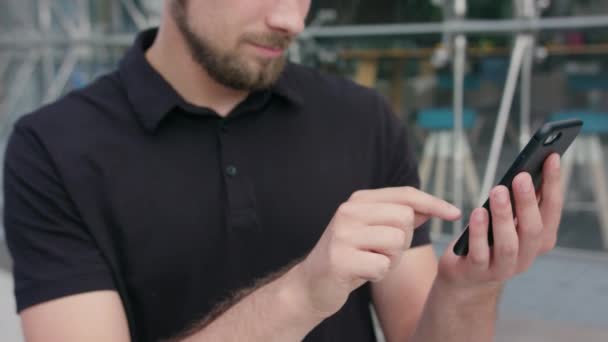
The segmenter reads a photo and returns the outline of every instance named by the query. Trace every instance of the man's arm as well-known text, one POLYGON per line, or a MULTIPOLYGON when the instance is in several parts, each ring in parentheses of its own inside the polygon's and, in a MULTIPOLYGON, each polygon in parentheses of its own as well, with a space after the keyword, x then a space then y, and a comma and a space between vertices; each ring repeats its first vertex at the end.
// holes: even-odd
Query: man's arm
MULTIPOLYGON (((175 338, 174 341, 291 341, 302 340, 306 334, 322 321, 322 316, 309 308, 309 304, 302 297, 301 280, 294 277, 295 272, 288 272, 279 277, 273 276, 274 280, 250 293, 208 325, 204 322, 195 327, 196 331, 183 338, 175 338)), ((129 341, 129 328, 121 301, 116 291, 95 291, 61 298, 27 308, 20 313, 25 340, 29 342, 68 342, 73 341, 104 342, 108 341, 121 342, 129 341)))
MULTIPOLYGON (((516 275, 525 272, 538 256, 554 248, 563 204, 563 195, 560 182, 559 156, 553 155, 545 162, 543 173, 542 200, 538 204, 530 174, 519 174, 513 182, 515 206, 511 207, 508 188, 501 186, 494 189, 490 197, 490 213, 481 207, 473 212, 469 226, 469 254, 464 257, 456 256, 452 250, 456 241, 450 244, 441 259, 432 288, 412 337, 408 339, 412 331, 409 325, 399 326, 399 318, 383 319, 383 324, 388 332, 389 341, 467 341, 491 341, 494 336, 498 302, 504 283, 516 275), (487 240, 490 215, 492 219, 494 245, 491 250, 487 240), (517 217, 517 225, 513 218, 515 213, 517 217)), ((398 292, 407 297, 406 291, 411 285, 411 281, 402 280, 389 288, 385 283, 382 290, 390 291, 382 296, 397 298, 398 292)), ((394 304, 385 299, 381 307, 379 312, 400 313, 397 307, 404 304, 396 300, 394 304)), ((410 269, 409 279, 416 279, 415 269, 410 269)), ((422 299, 423 295, 419 293, 412 295, 422 299)), ((401 312, 408 309, 402 307, 401 312)), ((405 274, 399 279, 405 279, 405 274)))
POLYGON ((371 289, 373 303, 387 341, 407 341, 413 334, 419 321, 428 296, 437 273, 437 258, 431 244, 406 250, 398 267, 379 282, 372 284, 371 289))
MULTIPOLYGON (((499 288, 489 288, 484 294, 477 291, 471 291, 468 295, 460 291, 452 291, 450 287, 443 287, 441 281, 436 281, 437 269, 437 259, 431 246, 424 246, 405 251, 401 262, 397 269, 386 277, 380 282, 372 284, 372 297, 386 340, 390 342, 397 341, 410 341, 416 330, 443 334, 439 336, 433 335, 433 340, 449 340, 457 336, 462 336, 464 340, 475 341, 474 336, 478 334, 482 336, 493 336, 496 317, 496 308, 499 292, 499 288), (421 319, 424 310, 425 318, 421 319), (467 338, 468 333, 474 334, 467 338)), ((431 336, 423 338, 418 337, 422 342, 431 336)))
POLYGON ((346 203, 341 205, 318 243, 308 256, 282 276, 249 294, 212 320, 207 320, 190 330, 195 332, 182 340, 190 342, 215 340, 230 341, 290 341, 301 340, 318 324, 341 308, 351 291, 368 281, 379 281, 398 267, 404 250, 409 246, 414 229, 433 216, 454 220, 460 216, 460 212, 450 204, 411 188, 382 189, 356 192, 346 203), (418 199, 414 209, 408 206, 412 194, 418 199))
POLYGON ((220 308, 191 328, 180 337, 169 340, 177 342, 218 341, 297 341, 301 340, 327 316, 323 313, 316 311, 311 305, 304 287, 305 283, 298 270, 299 265, 296 265, 280 276, 273 275, 261 281, 250 290, 245 290, 227 303, 220 305, 220 308))
POLYGON ((29 342, 61 342, 78 341, 101 342, 109 341, 120 342, 129 342, 129 330, 122 304, 118 295, 115 291, 96 291, 65 297, 50 301, 27 308, 20 313, 25 340, 29 342))
POLYGON ((542 200, 538 203, 531 176, 525 173, 518 175, 513 182, 514 208, 511 204, 509 190, 503 186, 496 187, 490 195, 490 213, 481 208, 474 210, 469 225, 469 254, 465 257, 460 257, 454 254, 452 250, 456 241, 452 242, 440 260, 437 277, 414 337, 411 341, 444 341, 448 339, 452 341, 491 341, 494 336, 498 300, 505 282, 516 275, 527 271, 536 258, 554 248, 563 206, 563 192, 561 187, 560 158, 555 154, 545 160, 543 171, 543 185, 540 193, 542 200), (491 216, 494 244, 491 250, 488 244, 488 228, 491 216), (517 217, 517 224, 513 218, 515 213, 517 217))
POLYGON ((497 317, 497 310, 498 302, 502 287, 489 287, 483 290, 478 289, 468 292, 457 290, 441 281, 436 280, 429 295, 428 300, 416 331, 415 337, 409 340, 417 342, 438 341, 492 341, 495 335, 495 328, 497 317))
POLYGON ((129 330, 123 307, 114 285, 111 270, 90 233, 70 195, 63 184, 62 177, 40 136, 28 125, 23 123, 26 118, 16 124, 6 149, 3 186, 4 194, 4 225, 6 241, 12 256, 14 283, 17 307, 20 314, 25 338, 29 342, 112 341, 129 341, 129 330))

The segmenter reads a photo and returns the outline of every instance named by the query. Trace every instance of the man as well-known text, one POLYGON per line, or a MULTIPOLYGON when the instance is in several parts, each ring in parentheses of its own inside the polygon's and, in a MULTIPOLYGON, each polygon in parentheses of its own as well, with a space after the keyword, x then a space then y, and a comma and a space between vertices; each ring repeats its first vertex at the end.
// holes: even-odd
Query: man
POLYGON ((285 64, 285 50, 304 25, 310 0, 166 0, 160 29, 143 32, 116 71, 17 122, 9 144, 5 165, 5 227, 13 258, 18 308, 27 341, 296 341, 375 341, 368 305, 373 302, 388 341, 491 341, 499 296, 505 281, 529 267, 536 257, 554 247, 562 204, 559 182, 559 156, 551 156, 545 164, 542 200, 539 205, 529 174, 520 174, 514 181, 515 208, 511 208, 506 187, 496 187, 491 193, 491 212, 478 208, 471 216, 469 256, 459 258, 448 249, 438 263, 431 247, 426 226, 417 229, 432 216, 448 220, 459 219, 460 211, 449 204, 415 189, 418 183, 416 165, 403 127, 374 92, 300 66, 285 64), (495 244, 490 250, 487 240, 489 214, 493 220, 495 244))

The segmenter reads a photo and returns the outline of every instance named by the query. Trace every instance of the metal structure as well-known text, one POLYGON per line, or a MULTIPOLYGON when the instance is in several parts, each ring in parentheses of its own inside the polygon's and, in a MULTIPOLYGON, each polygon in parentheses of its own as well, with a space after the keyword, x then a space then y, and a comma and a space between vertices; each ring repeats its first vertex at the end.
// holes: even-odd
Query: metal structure
MULTIPOLYGON (((480 202, 484 201, 484 197, 490 190, 495 181, 496 171, 505 134, 508 120, 511 111, 511 107, 515 94, 515 89, 517 85, 518 76, 521 76, 520 129, 520 148, 524 147, 530 137, 530 117, 531 87, 534 41, 534 31, 519 31, 516 36, 507 78, 499 111, 494 135, 492 141, 488 162, 480 194, 480 202)), ((540 15, 537 0, 514 0, 516 13, 521 20, 537 21, 540 15)))
POLYGON ((4 10, 6 18, 0 28, 0 42, 0 79, 6 88, 0 98, 0 109, 3 121, 2 127, 9 127, 15 116, 23 112, 25 108, 29 109, 57 98, 64 91, 75 71, 84 65, 90 67, 91 62, 99 63, 100 59, 114 57, 110 50, 115 44, 104 44, 106 49, 95 51, 96 44, 79 44, 78 41, 99 37, 129 36, 132 41, 133 32, 154 24, 158 17, 154 10, 153 2, 137 2, 133 0, 115 0, 100 2, 89 0, 8 0, 8 5, 4 10), (65 41, 59 44, 58 39, 65 41))
MULTIPOLYGON (((453 81, 454 83, 453 90, 454 133, 453 138, 455 150, 453 155, 454 167, 453 187, 454 189, 454 202, 457 207, 463 208, 463 193, 464 173, 463 166, 464 148, 463 144, 464 134, 463 122, 464 100, 464 89, 466 62, 467 41, 465 33, 457 33, 454 38, 453 49, 454 53, 453 68, 453 81)), ((460 21, 465 20, 467 12, 467 0, 454 0, 452 5, 455 18, 460 21)), ((454 222, 453 231, 455 234, 462 230, 463 223, 462 218, 454 222)))
MULTIPOLYGON (((115 37, 128 37, 131 42, 135 32, 158 22, 162 0, 147 1, 129 0, 6 0, 1 4, 0 19, 0 158, 3 160, 7 137, 16 119, 21 115, 55 99, 70 89, 80 86, 101 72, 112 67, 126 45, 114 43, 115 37), (101 44, 93 43, 99 37, 101 44)), ((0 240, 4 231, 0 229, 0 240)))

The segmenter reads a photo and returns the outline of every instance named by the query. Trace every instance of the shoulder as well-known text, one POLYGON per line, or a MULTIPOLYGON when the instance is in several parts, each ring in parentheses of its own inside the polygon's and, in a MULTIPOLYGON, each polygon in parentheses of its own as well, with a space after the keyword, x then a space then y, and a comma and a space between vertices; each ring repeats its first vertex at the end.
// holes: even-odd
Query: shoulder
POLYGON ((309 97, 314 96, 330 97, 338 101, 342 100, 349 103, 356 102, 377 101, 380 96, 376 91, 370 88, 362 86, 342 76, 335 75, 324 73, 314 68, 296 64, 289 64, 287 67, 286 77, 291 87, 297 88, 301 95, 309 97))
POLYGON ((295 64, 289 64, 286 73, 286 81, 291 89, 297 92, 306 106, 319 113, 323 113, 325 119, 333 118, 340 120, 356 121, 366 125, 371 125, 375 123, 386 124, 386 120, 392 120, 392 111, 384 96, 379 93, 374 89, 362 86, 344 77, 340 76, 327 74, 313 68, 295 64))
POLYGON ((15 128, 31 132, 42 138, 67 138, 76 134, 80 137, 86 137, 85 131, 97 130, 108 122, 119 119, 116 114, 125 112, 128 107, 128 102, 124 91, 120 84, 118 73, 114 72, 100 77, 85 87, 70 92, 52 103, 47 104, 32 112, 24 114, 15 124, 15 128))

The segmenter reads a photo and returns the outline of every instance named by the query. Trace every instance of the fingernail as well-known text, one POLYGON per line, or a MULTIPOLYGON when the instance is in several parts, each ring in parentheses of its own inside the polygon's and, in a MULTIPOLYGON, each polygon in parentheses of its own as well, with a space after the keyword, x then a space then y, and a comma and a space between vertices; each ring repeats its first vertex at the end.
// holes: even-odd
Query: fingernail
POLYGON ((461 215, 461 210, 457 207, 453 205, 451 205, 451 209, 450 210, 454 216, 461 215))
POLYGON ((474 213, 473 220, 477 223, 483 223, 485 220, 485 211, 481 209, 477 209, 474 213))
POLYGON ((518 187, 521 193, 527 193, 531 191, 532 190, 531 179, 529 176, 521 176, 518 180, 518 187))
POLYGON ((552 166, 555 170, 556 169, 560 167, 561 160, 560 156, 555 156, 553 161, 552 162, 552 166))
POLYGON ((508 195, 504 189, 500 189, 495 192, 495 199, 498 204, 506 204, 508 200, 508 195))

